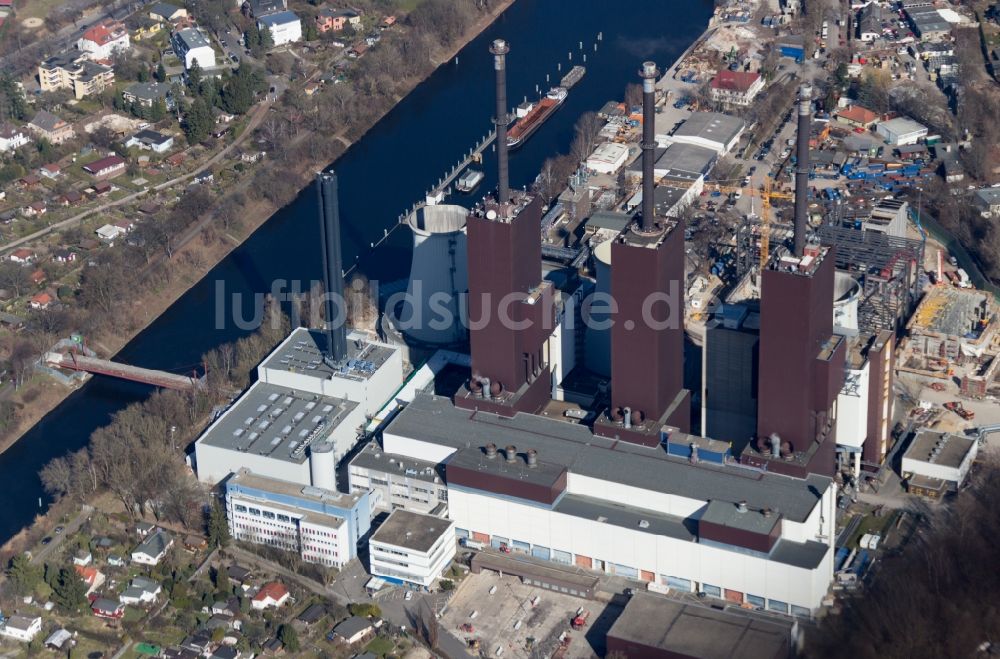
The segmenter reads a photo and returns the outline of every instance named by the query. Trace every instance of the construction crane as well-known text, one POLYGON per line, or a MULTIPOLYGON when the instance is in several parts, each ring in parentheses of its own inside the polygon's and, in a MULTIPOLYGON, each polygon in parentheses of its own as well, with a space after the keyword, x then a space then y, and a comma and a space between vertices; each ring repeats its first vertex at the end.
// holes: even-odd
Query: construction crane
POLYGON ((763 272, 769 257, 770 223, 770 217, 771 199, 794 200, 794 195, 786 193, 773 191, 771 177, 765 177, 761 190, 757 193, 753 188, 733 187, 722 186, 714 183, 706 183, 706 186, 713 188, 723 193, 731 193, 735 192, 746 193, 752 197, 755 193, 760 195, 761 201, 760 250, 760 272, 763 272))

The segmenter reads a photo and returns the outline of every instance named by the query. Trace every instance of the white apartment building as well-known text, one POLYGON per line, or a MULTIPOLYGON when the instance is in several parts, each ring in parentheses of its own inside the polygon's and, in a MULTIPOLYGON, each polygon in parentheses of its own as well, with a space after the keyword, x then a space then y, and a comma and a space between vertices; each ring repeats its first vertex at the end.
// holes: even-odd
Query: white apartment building
POLYGON ((274 46, 280 46, 289 43, 298 42, 303 38, 300 18, 293 11, 283 11, 262 16, 258 20, 259 29, 267 28, 270 32, 274 46))
POLYGON ((190 69, 196 60, 201 69, 207 69, 216 67, 216 55, 207 36, 198 28, 193 27, 176 31, 171 36, 171 44, 176 55, 183 63, 186 70, 190 69))
POLYGON ((226 483, 226 506, 230 532, 235 539, 260 544, 264 544, 299 553, 303 561, 339 568, 356 556, 357 541, 367 533, 370 526, 370 506, 367 493, 349 495, 260 476, 244 470, 232 476, 226 483))
POLYGON ((390 582, 426 590, 439 577, 450 564, 456 554, 455 523, 447 519, 400 509, 393 512, 372 536, 369 543, 370 567, 371 574, 390 582))

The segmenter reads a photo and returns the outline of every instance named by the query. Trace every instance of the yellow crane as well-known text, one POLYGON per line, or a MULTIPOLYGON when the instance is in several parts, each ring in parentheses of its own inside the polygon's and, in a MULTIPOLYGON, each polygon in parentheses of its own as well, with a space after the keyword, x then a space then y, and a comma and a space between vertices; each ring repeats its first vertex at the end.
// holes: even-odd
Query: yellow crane
MULTIPOLYGON (((771 177, 765 177, 762 188, 759 192, 761 203, 760 248, 760 271, 763 272, 769 257, 770 223, 770 215, 771 199, 794 200, 794 195, 782 192, 775 192, 772 188, 772 181, 771 177)), ((738 191, 753 196, 756 192, 753 188, 729 187, 707 182, 706 186, 727 194, 738 191)))

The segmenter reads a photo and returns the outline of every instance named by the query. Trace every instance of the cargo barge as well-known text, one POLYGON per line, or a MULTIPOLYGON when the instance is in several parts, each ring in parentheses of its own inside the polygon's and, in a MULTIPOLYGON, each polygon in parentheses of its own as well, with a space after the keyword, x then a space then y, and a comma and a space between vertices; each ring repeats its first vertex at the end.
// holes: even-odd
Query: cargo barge
POLYGON ((519 146, 525 141, 548 119, 563 102, 569 93, 562 87, 554 87, 521 118, 516 121, 507 133, 507 144, 509 148, 515 148, 519 146))

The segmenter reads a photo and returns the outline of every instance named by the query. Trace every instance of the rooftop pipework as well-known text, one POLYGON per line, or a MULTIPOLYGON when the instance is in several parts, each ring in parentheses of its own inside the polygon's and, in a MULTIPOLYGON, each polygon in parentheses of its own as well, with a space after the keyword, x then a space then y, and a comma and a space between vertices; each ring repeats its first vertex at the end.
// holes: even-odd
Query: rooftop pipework
POLYGON ((643 133, 641 145, 642 155, 642 168, 643 172, 642 187, 643 192, 640 225, 642 231, 647 233, 655 231, 654 216, 654 168, 656 143, 655 138, 655 82, 659 75, 656 64, 651 61, 647 61, 642 64, 639 74, 643 82, 643 133))
POLYGON ((505 40, 497 39, 491 43, 490 51, 494 56, 494 61, 496 88, 496 112, 493 120, 496 128, 496 136, 498 171, 498 200, 502 208, 509 199, 509 176, 507 134, 507 127, 509 120, 507 109, 506 84, 506 55, 509 51, 509 46, 505 40))
POLYGON ((793 251, 796 257, 803 257, 806 242, 808 193, 809 155, 809 141, 811 126, 811 103, 812 87, 807 84, 802 84, 799 89, 798 119, 797 128, 797 156, 795 183, 793 251))
POLYGON ((337 178, 335 172, 317 173, 316 184, 320 213, 320 222, 323 257, 323 273, 326 296, 325 303, 325 330, 327 337, 325 359, 331 366, 343 362, 347 356, 347 344, 345 318, 338 303, 343 304, 344 293, 337 178))

